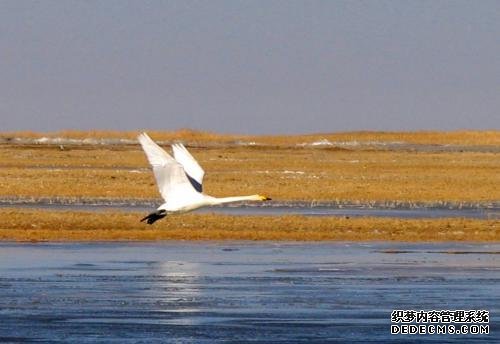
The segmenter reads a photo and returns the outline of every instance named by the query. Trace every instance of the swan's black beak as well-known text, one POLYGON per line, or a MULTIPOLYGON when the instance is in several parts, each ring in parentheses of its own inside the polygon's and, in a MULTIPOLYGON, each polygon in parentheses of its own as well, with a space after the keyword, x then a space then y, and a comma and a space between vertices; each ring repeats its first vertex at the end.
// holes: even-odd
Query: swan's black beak
POLYGON ((166 210, 162 209, 155 212, 148 214, 147 216, 140 220, 140 222, 147 220, 147 223, 151 225, 152 224, 158 220, 163 218, 168 215, 167 214, 166 210))

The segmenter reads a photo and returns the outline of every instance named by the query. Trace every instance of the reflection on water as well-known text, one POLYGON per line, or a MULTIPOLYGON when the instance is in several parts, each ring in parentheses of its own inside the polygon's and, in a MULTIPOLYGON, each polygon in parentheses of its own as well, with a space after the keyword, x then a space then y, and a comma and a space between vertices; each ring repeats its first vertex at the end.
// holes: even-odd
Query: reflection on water
POLYGON ((499 340, 500 283, 499 244, 320 243, 316 244, 279 243, 204 243, 171 242, 165 243, 36 244, 0 243, 0 342, 105 342, 128 343, 142 342, 211 343, 223 341, 275 343, 369 341, 380 342, 419 341, 423 339, 440 343, 448 340, 494 342, 499 340), (485 309, 491 311, 490 336, 390 336, 390 314, 393 309, 485 309))

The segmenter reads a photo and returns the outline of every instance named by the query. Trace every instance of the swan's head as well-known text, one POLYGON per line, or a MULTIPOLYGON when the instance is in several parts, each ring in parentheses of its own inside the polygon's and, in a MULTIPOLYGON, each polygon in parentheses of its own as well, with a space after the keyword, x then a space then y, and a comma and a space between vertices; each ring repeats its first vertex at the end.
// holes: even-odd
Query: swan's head
POLYGON ((257 195, 261 201, 267 201, 272 199, 266 196, 261 195, 257 195))

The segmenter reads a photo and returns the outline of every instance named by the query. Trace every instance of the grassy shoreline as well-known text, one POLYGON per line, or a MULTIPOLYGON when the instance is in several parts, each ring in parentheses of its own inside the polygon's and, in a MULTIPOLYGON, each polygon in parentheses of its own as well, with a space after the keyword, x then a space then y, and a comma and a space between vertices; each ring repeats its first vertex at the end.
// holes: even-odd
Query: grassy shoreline
POLYGON ((210 214, 194 214, 172 215, 152 226, 139 222, 140 216, 136 213, 128 213, 116 211, 103 211, 102 213, 11 209, 0 209, 0 241, 145 241, 168 240, 261 240, 284 241, 391 241, 424 242, 459 241, 498 242, 500 235, 500 221, 457 218, 427 219, 359 218, 323 217, 320 218, 290 215, 284 216, 234 216, 210 214))

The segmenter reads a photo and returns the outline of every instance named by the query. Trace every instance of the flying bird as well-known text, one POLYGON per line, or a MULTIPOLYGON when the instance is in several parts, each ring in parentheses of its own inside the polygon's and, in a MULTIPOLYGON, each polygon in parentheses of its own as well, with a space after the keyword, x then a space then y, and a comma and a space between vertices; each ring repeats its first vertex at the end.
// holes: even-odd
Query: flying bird
POLYGON ((242 201, 262 201, 271 200, 268 197, 259 195, 241 196, 216 198, 203 193, 203 179, 205 172, 195 159, 183 145, 178 143, 172 145, 173 157, 153 141, 145 132, 137 136, 140 143, 153 170, 157 185, 161 195, 165 202, 158 207, 156 211, 149 214, 141 220, 151 224, 164 217, 169 213, 179 213, 188 212, 206 206, 242 201))

